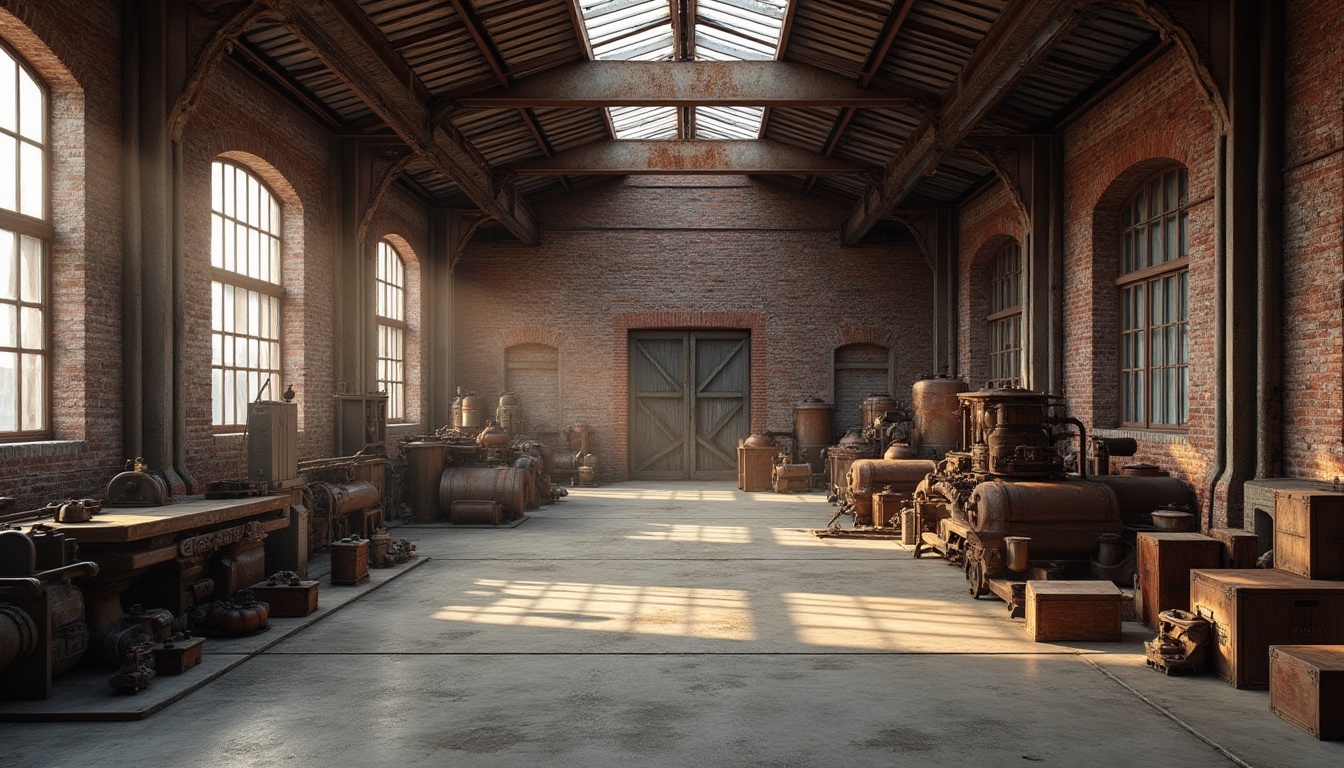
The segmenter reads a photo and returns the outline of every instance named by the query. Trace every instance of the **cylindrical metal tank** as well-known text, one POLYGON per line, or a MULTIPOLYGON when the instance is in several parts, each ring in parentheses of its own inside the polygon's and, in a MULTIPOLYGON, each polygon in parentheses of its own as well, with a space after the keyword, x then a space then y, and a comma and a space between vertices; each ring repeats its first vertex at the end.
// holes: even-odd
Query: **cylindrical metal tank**
POLYGON ((454 428, 460 428, 462 425, 462 410, 463 394, 462 390, 459 386, 456 391, 456 395, 452 401, 451 406, 451 426, 454 428))
POLYGON ((505 392, 500 395, 496 413, 496 420, 500 427, 511 434, 520 434, 525 431, 520 400, 513 392, 505 392))
POLYGON ((883 393, 873 393, 864 399, 860 405, 861 417, 861 424, 864 429, 868 429, 874 425, 875 420, 888 411, 894 411, 899 409, 899 404, 891 395, 883 393))
POLYGON ((833 420, 834 406, 817 398, 808 398, 795 405, 793 412, 793 426, 795 434, 795 441, 801 462, 809 464, 814 475, 822 474, 825 470, 824 449, 834 443, 833 420))
POLYGON ((853 462, 848 471, 848 481, 849 495, 853 505, 856 522, 872 519, 873 495, 884 486, 889 486, 892 492, 898 495, 897 504, 911 498, 915 489, 923 479, 937 467, 931 460, 903 460, 861 459, 853 462))
POLYGON ((439 487, 439 502, 441 511, 446 517, 454 501, 497 501, 502 505, 506 518, 513 519, 523 514, 527 504, 526 472, 512 467, 462 468, 448 467, 442 474, 439 487))
POLYGON ((1163 474, 1148 474, 1138 475, 1122 474, 1089 477, 1090 481, 1103 484, 1110 488, 1117 499, 1122 520, 1130 526, 1145 527, 1152 525, 1151 513, 1163 507, 1180 506, 1195 510, 1196 506, 1193 489, 1183 481, 1163 474))
POLYGON ((412 442, 405 445, 407 465, 407 478, 409 501, 414 521, 418 523, 431 523, 440 519, 438 496, 438 486, 443 470, 447 447, 446 443, 436 442, 412 442))
POLYGON ((330 495, 332 507, 331 514, 337 516, 379 505, 381 501, 379 490, 372 482, 362 480, 339 484, 326 484, 326 488, 330 495))
POLYGON ((958 449, 961 432, 958 393, 968 391, 969 387, 964 381, 944 376, 917 380, 912 389, 912 403, 914 423, 911 437, 912 443, 923 456, 940 459, 949 451, 958 449))
POLYGON ((485 424, 487 404, 484 398, 473 393, 468 393, 462 398, 461 409, 461 421, 460 428, 464 430, 481 430, 485 424))
POLYGON ((1115 494, 1106 485, 1089 480, 1071 479, 1050 481, 994 481, 981 483, 973 490, 967 510, 969 523, 985 546, 994 546, 1006 536, 1027 536, 1031 538, 1031 558, 1036 559, 1086 559, 1097 550, 1099 533, 1122 533, 1123 527, 1115 494))

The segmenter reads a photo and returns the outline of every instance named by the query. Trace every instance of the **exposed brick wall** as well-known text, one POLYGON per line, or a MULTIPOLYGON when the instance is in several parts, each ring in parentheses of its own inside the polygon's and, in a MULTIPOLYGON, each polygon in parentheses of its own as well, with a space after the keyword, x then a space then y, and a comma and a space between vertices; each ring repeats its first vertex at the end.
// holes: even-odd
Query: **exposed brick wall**
POLYGON ((427 209, 402 187, 393 185, 377 205, 366 238, 372 258, 376 258, 376 245, 380 239, 387 239, 403 258, 406 270, 405 312, 408 327, 405 335, 406 417, 401 424, 388 424, 389 443, 394 445, 397 437, 431 431, 437 426, 425 423, 424 418, 429 412, 428 394, 421 385, 427 342, 425 312, 427 304, 423 266, 430 255, 428 238, 429 222, 427 209))
POLYGON ((122 242, 120 107, 120 7, 116 4, 91 5, 79 0, 5 0, 0 3, 0 37, 47 85, 52 117, 50 146, 52 223, 57 232, 48 249, 52 298, 52 433, 57 442, 0 445, 0 495, 16 496, 20 508, 34 507, 56 499, 99 495, 122 465, 121 266, 122 242))
POLYGON ((1286 107, 1284 285, 1287 312, 1284 329, 1284 422, 1285 474, 1328 480, 1344 475, 1344 336, 1344 127, 1344 17, 1337 2, 1314 0, 1287 4, 1286 33, 1287 48, 1285 102, 1286 107))
POLYGON ((1214 402, 1213 256, 1215 238, 1212 203, 1216 138, 1212 113, 1177 52, 1167 52, 1066 129, 1065 136, 1064 281, 1065 389, 1071 411, 1093 429, 1118 427, 1118 291, 1114 282, 1118 275, 1121 206, 1150 172, 1177 163, 1188 168, 1190 199, 1199 201, 1190 212, 1189 247, 1191 292, 1190 331, 1190 424, 1185 440, 1137 432, 1141 448, 1133 461, 1149 461, 1190 482, 1203 496, 1212 459, 1214 402))
POLYGON ((751 331, 752 429, 789 429, 794 404, 809 396, 830 397, 832 350, 840 344, 876 338, 895 347, 893 380, 900 395, 932 366, 932 273, 913 241, 843 248, 837 238, 845 207, 741 178, 647 178, 606 182, 536 206, 544 228, 544 241, 538 249, 507 243, 472 243, 455 272, 458 383, 490 398, 499 393, 504 342, 532 341, 555 345, 560 349, 565 421, 590 424, 605 478, 624 478, 628 471, 628 331, 643 328, 737 328, 751 331), (519 333, 520 328, 548 329, 541 339, 519 333))

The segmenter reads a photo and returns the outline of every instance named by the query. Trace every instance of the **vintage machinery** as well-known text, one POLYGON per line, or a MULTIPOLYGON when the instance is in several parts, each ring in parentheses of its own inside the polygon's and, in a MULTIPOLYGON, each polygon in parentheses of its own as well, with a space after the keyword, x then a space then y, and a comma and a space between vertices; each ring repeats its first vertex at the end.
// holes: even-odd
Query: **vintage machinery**
POLYGON ((484 428, 486 416, 486 401, 484 397, 479 396, 472 392, 466 392, 461 400, 460 409, 460 428, 465 431, 474 431, 484 428))
POLYGON ((98 574, 99 567, 94 562, 73 562, 75 549, 66 542, 53 539, 45 543, 57 549, 46 548, 45 558, 56 557, 54 563, 40 560, 38 547, 29 535, 17 530, 0 530, 0 697, 8 699, 46 699, 52 696, 52 677, 78 664, 90 645, 90 633, 86 624, 83 595, 70 579, 98 574), (39 564, 55 566, 38 570, 39 564))
MULTIPOLYGON (((1056 397, 1020 389, 1008 388, 956 393, 960 404, 960 449, 949 452, 913 494, 921 535, 914 552, 917 557, 931 549, 964 568, 968 593, 975 598, 992 591, 1004 599, 1014 615, 1022 615, 1025 582, 1032 578, 1105 579, 1127 587, 1134 574, 1133 538, 1122 539, 1126 526, 1121 503, 1146 506, 1149 513, 1157 506, 1189 503, 1192 493, 1185 484, 1166 476, 1107 476, 1099 480, 1068 472, 1057 444, 1075 438, 1082 454, 1087 446, 1084 426, 1076 419, 1051 414, 1063 403, 1056 397)), ((1087 467, 1086 456, 1078 456, 1078 467, 1087 467)))
POLYGON ((521 434, 526 431, 521 402, 517 396, 511 391, 505 391, 499 398, 495 419, 501 428, 511 434, 521 434))
POLYGON ((151 473, 143 458, 137 458, 127 461, 126 470, 114 477, 107 486, 104 503, 108 506, 160 506, 166 504, 171 494, 167 484, 160 476, 151 473))
POLYGON ((873 496, 885 488, 898 498, 891 500, 898 504, 911 498, 913 493, 923 479, 935 470, 934 462, 921 459, 859 459, 852 463, 847 474, 848 493, 856 525, 873 525, 873 496))
POLYGON ((949 452, 958 449, 961 432, 959 394, 968 391, 969 387, 963 380, 940 375, 916 381, 912 388, 913 426, 911 432, 911 444, 916 447, 921 457, 940 460, 949 452))

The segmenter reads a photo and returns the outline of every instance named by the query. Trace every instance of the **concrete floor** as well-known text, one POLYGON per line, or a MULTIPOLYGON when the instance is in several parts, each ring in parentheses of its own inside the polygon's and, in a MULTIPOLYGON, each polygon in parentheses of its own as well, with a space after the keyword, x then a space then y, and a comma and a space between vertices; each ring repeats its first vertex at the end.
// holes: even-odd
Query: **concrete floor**
POLYGON ((580 490, 511 531, 402 527, 429 562, 261 654, 148 720, 130 723, 0 724, 0 766, 228 765, 499 766, 1003 766, 1326 766, 1344 765, 1344 743, 1321 743, 1269 713, 1267 693, 1235 690, 1215 678, 1169 678, 1144 667, 1141 644, 1152 633, 1128 622, 1122 644, 1036 644, 997 600, 966 598, 960 572, 933 558, 914 561, 906 548, 886 541, 815 540, 805 530, 823 526, 834 511, 820 495, 743 494, 728 483, 624 483, 580 490))

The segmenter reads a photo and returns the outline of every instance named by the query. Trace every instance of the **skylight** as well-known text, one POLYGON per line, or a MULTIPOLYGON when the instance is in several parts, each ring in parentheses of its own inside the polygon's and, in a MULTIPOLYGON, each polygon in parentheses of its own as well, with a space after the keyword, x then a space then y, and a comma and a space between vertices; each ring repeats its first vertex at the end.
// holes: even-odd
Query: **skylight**
MULTIPOLYGON (((595 60, 671 61, 677 58, 673 8, 695 7, 693 59, 701 61, 768 60, 776 58, 782 26, 789 0, 699 0, 693 4, 682 0, 581 0, 580 5, 595 60)), ((682 136, 676 107, 610 107, 609 112, 616 139, 668 139, 682 136)), ((764 110, 759 107, 696 107, 694 139, 755 139, 759 134, 764 110)))

